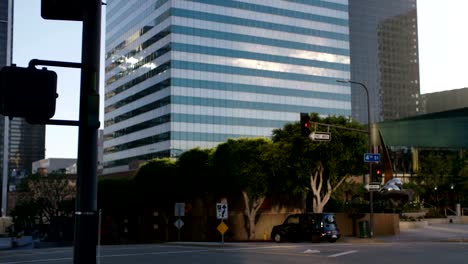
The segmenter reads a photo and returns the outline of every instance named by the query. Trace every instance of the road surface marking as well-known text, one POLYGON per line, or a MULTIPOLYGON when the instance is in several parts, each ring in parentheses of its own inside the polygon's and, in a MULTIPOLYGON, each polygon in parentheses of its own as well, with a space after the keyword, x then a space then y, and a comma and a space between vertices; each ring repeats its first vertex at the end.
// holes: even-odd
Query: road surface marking
POLYGON ((351 254, 359 252, 356 250, 349 250, 351 251, 347 251, 331 255, 327 256, 331 258, 332 258, 341 256, 351 254))
POLYGON ((302 253, 311 254, 316 253, 320 253, 320 251, 318 250, 314 250, 308 249, 306 250, 302 253))

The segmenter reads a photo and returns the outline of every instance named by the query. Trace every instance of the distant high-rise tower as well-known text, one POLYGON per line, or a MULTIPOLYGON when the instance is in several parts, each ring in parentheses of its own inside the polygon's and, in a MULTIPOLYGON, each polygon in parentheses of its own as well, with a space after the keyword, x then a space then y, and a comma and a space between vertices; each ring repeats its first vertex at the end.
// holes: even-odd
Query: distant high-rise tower
MULTIPOLYGON (((420 95, 418 49, 417 12, 416 0, 350 0, 349 5, 350 40, 351 62, 351 79, 363 83, 368 87, 371 98, 371 108, 372 122, 395 119, 416 115, 420 112, 420 95)), ((365 91, 360 87, 352 87, 352 117, 362 123, 367 123, 367 104, 365 91)))
MULTIPOLYGON (((8 163, 8 175, 15 177, 19 177, 31 173, 32 169, 32 162, 43 159, 45 155, 45 126, 41 125, 30 125, 21 118, 14 118, 8 122, 7 129, 9 136, 7 140, 9 148, 8 163)), ((14 22, 10 21, 10 28, 8 25, 9 20, 12 19, 13 9, 13 0, 0 0, 0 68, 12 63, 13 23, 14 22)), ((4 135, 5 129, 5 118, 0 115, 0 154, 0 174, 3 170, 4 135)))
POLYGON ((322 115, 351 116, 351 98, 349 86, 337 83, 335 79, 350 79, 348 0, 276 0, 272 1, 256 0, 134 0, 107 0, 105 117, 104 174, 128 170, 129 165, 139 160, 178 155, 181 151, 195 147, 211 147, 230 138, 245 137, 269 137, 273 129, 282 127, 285 123, 299 121, 299 112, 316 112, 322 115))

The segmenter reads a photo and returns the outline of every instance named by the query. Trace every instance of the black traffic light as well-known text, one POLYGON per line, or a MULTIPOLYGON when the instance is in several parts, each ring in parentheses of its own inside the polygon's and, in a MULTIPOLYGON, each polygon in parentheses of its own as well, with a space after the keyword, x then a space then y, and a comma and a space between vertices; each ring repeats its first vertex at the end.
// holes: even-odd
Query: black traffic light
POLYGON ((11 117, 23 117, 28 122, 32 124, 45 124, 48 120, 54 116, 57 96, 56 90, 57 84, 57 76, 55 72, 48 70, 44 68, 40 70, 33 67, 24 68, 13 66, 7 66, 0 69, 0 114, 11 117))
POLYGON ((300 113, 300 117, 301 131, 303 136, 308 137, 310 134, 311 133, 310 128, 310 116, 306 113, 300 113))
POLYGON ((377 181, 381 180, 381 179, 383 175, 383 169, 381 164, 379 163, 376 163, 372 164, 373 179, 377 181))
POLYGON ((41 15, 43 19, 58 20, 79 21, 83 21, 83 16, 84 0, 41 0, 41 15))

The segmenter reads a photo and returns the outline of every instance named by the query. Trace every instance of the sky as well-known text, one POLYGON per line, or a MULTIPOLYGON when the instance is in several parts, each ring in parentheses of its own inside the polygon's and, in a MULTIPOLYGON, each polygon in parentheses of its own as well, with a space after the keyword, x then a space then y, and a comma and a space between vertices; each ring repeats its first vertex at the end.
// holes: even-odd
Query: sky
MULTIPOLYGON (((468 35, 465 30, 468 23, 468 0, 417 0, 418 10, 418 29, 421 93, 426 93, 468 87, 468 35)), ((13 57, 13 63, 21 67, 26 67, 31 59, 38 59, 74 62, 81 62, 81 22, 67 21, 43 20, 40 15, 40 0, 14 0, 15 4, 14 18, 13 57)), ((57 91, 59 95, 57 100, 56 113, 52 119, 78 120, 79 106, 80 70, 74 69, 47 67, 57 72, 58 76, 58 84, 57 91)), ((77 158, 78 128, 47 125, 46 130, 46 158, 77 158)), ((101 71, 101 128, 103 128, 103 74, 101 71)), ((105 22, 105 6, 103 6, 103 25, 105 22)), ((101 68, 103 69, 104 62, 101 58, 101 68)), ((104 39, 100 43, 104 47, 104 39)), ((103 48, 100 56, 103 57, 103 48)))

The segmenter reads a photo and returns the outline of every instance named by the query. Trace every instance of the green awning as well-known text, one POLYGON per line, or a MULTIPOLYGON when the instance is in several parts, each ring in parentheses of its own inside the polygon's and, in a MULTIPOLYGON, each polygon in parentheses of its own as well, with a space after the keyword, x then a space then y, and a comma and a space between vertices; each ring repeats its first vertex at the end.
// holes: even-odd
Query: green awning
POLYGON ((408 146, 424 148, 424 147, 437 148, 468 148, 468 107, 459 109, 422 115, 396 120, 382 122, 377 124, 382 133, 386 146, 408 146))

